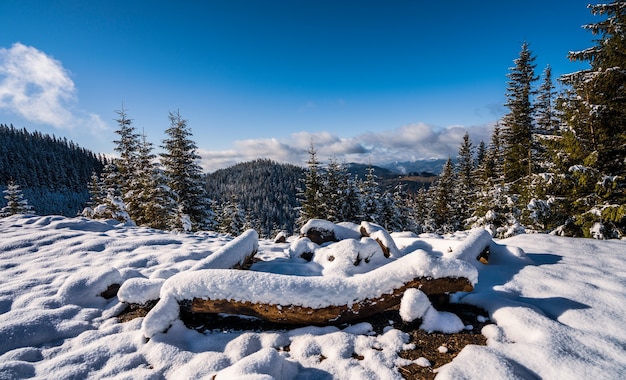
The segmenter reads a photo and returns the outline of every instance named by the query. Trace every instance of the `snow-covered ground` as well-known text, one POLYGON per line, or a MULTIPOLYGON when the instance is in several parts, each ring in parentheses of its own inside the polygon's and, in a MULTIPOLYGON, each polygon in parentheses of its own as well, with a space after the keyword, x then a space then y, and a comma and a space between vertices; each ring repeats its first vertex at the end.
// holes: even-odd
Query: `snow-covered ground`
MULTIPOLYGON (((397 354, 408 347, 408 335, 390 325, 384 334, 376 335, 368 322, 344 327, 308 327, 267 332, 245 331, 213 331, 202 334, 187 328, 174 316, 167 332, 154 331, 147 340, 145 317, 119 324, 115 317, 124 307, 116 297, 106 300, 98 295, 112 283, 127 283, 126 292, 136 297, 150 299, 173 287, 176 278, 191 272, 204 270, 213 255, 234 239, 214 233, 182 235, 85 219, 50 216, 14 216, 0 220, 0 379, 33 378, 130 378, 134 379, 189 378, 320 379, 401 379, 399 367, 411 363, 397 354)), ((452 362, 438 369, 438 378, 493 379, 508 378, 585 379, 617 379, 626 377, 626 241, 600 241, 540 235, 523 235, 493 243, 489 266, 474 262, 479 277, 474 292, 454 295, 455 301, 477 305, 488 311, 492 323, 482 330, 488 341, 488 346, 466 346, 452 362)), ((432 259, 468 259, 455 253, 471 251, 483 238, 466 232, 444 237, 431 235, 391 234, 400 257, 388 259, 419 262, 410 255, 426 255, 432 259)), ((338 262, 325 263, 318 257, 308 263, 294 254, 294 244, 260 240, 257 256, 266 261, 255 264, 252 270, 309 276, 344 273, 336 268, 338 262)), ((421 315, 436 329, 445 319, 427 313, 420 292, 406 292, 402 308, 403 319, 421 315)), ((343 245, 347 251, 357 246, 377 254, 364 239, 343 245)), ((356 278, 367 274, 356 271, 347 275, 356 278)), ((416 360, 417 364, 428 365, 427 357, 416 360)), ((382 256, 368 262, 385 264, 382 256)), ((460 269, 470 276, 472 271, 461 264, 460 269)), ((442 324, 449 329, 455 321, 442 324)))

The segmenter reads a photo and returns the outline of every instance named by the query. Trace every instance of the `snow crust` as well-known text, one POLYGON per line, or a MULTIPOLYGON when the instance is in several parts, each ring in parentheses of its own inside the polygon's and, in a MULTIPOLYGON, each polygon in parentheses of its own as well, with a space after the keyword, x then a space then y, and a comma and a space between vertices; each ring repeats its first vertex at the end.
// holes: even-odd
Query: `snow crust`
MULTIPOLYGON (((186 327, 174 316, 167 332, 155 332, 150 340, 144 339, 143 317, 121 324, 114 317, 125 307, 116 296, 108 301, 98 295, 113 282, 138 283, 132 294, 139 299, 155 289, 140 284, 177 277, 234 239, 214 233, 177 234, 101 221, 55 216, 15 216, 0 220, 0 379, 51 378, 146 379, 219 378, 352 379, 363 378, 402 379, 399 367, 412 363, 399 357, 398 352, 408 347, 408 335, 390 325, 382 335, 375 334, 367 322, 345 327, 312 327, 268 332, 218 331, 201 334, 186 327)), ((490 243, 490 264, 472 263, 480 275, 473 292, 454 295, 453 300, 485 307, 493 323, 483 328, 488 346, 466 346, 452 362, 436 370, 438 379, 552 379, 579 378, 622 379, 626 369, 626 324, 626 241, 601 241, 534 234, 515 237, 490 243)), ((399 233, 391 235, 401 255, 410 258, 419 249, 429 257, 448 260, 472 233, 464 232, 445 236, 399 233)), ((295 266, 294 275, 320 276, 322 269, 318 264, 289 257, 289 245, 260 240, 257 255, 265 260, 253 265, 252 269, 295 266)), ((432 360, 427 354, 414 362, 429 367, 432 360)))

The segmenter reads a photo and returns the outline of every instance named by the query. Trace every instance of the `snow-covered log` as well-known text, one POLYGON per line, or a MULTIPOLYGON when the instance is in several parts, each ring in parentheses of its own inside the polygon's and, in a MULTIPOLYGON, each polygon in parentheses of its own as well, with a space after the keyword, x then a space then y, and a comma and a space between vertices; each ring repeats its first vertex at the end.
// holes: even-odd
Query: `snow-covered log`
POLYGON ((400 302, 404 290, 410 287, 417 287, 425 293, 439 293, 459 291, 470 291, 479 278, 476 268, 465 261, 438 257, 421 250, 417 250, 388 264, 366 273, 350 277, 296 276, 253 271, 219 270, 211 269, 182 272, 168 279, 161 289, 159 304, 144 318, 142 328, 145 336, 150 337, 161 331, 165 331, 179 315, 179 303, 200 304, 202 299, 213 305, 202 309, 203 312, 222 313, 229 303, 236 309, 232 311, 238 314, 259 315, 259 310, 272 310, 276 316, 271 319, 283 322, 321 324, 344 321, 364 317, 400 302), (222 305, 221 309, 214 308, 214 305, 222 305))
POLYGON ((477 228, 471 232, 467 238, 465 239, 456 247, 452 251, 445 254, 446 257, 464 260, 474 263, 477 261, 484 263, 488 263, 490 244, 493 242, 491 234, 483 228, 477 228))
POLYGON ((387 257, 396 258, 400 256, 400 252, 395 243, 393 239, 390 235, 386 229, 379 225, 365 221, 362 221, 360 227, 360 232, 363 237, 370 237, 376 240, 381 247, 386 258, 387 257))
MULTIPOLYGON (((241 269, 247 267, 258 250, 258 233, 253 229, 249 229, 207 257, 197 263, 190 269, 191 271, 207 269, 241 269)), ((118 299, 122 302, 129 304, 133 304, 144 305, 148 303, 159 299, 159 292, 165 280, 160 278, 132 278, 127 280, 122 284, 117 293, 118 299)))
POLYGON ((204 259, 195 264, 190 270, 215 269, 226 269, 230 268, 237 269, 241 269, 251 262, 258 249, 258 233, 253 229, 249 229, 204 259))
POLYGON ((424 294, 442 294, 463 291, 470 291, 474 288, 466 278, 451 277, 435 278, 417 278, 410 281, 398 288, 374 298, 359 300, 351 305, 334 305, 318 308, 290 305, 255 303, 248 301, 236 301, 220 299, 215 300, 211 299, 194 298, 186 307, 191 313, 220 313, 251 316, 257 317, 272 322, 291 324, 323 325, 349 322, 371 316, 381 312, 400 303, 405 290, 412 288, 420 289, 424 294))

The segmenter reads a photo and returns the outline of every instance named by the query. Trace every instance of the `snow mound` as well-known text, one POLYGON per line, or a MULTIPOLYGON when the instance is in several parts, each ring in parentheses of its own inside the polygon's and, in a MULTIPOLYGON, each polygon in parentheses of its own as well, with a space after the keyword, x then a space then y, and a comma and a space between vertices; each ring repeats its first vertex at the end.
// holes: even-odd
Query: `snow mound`
POLYGON ((333 276, 348 277, 360 273, 364 273, 381 266, 389 263, 389 259, 385 258, 383 250, 376 240, 369 238, 362 238, 358 240, 354 239, 343 240, 318 249, 316 250, 313 261, 323 267, 322 275, 327 276, 333 276))
POLYGON ((101 295, 108 287, 114 284, 119 285, 123 281, 120 273, 116 268, 86 268, 68 277, 62 286, 58 290, 57 296, 62 304, 73 304, 86 307, 92 307, 103 306, 107 301, 101 295))
POLYGON ((120 288, 117 295, 120 302, 135 304, 145 304, 150 301, 157 300, 159 297, 161 287, 165 283, 165 279, 157 278, 152 279, 142 278, 132 278, 125 281, 120 288))
POLYGON ((431 305, 430 301, 424 293, 417 289, 412 288, 405 291, 401 301, 399 313, 403 321, 410 322, 422 318, 431 305))

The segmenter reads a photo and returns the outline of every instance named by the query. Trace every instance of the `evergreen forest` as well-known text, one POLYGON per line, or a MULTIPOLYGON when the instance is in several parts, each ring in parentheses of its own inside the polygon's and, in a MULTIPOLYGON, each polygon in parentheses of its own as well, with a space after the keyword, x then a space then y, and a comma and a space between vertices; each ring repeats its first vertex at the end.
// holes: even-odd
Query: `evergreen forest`
MULTIPOLYGON (((8 125, 0 124, 0 190, 7 190, 11 183, 19 188, 35 212, 39 214, 58 214, 68 216, 74 216, 80 212, 89 199, 87 184, 93 172, 100 173, 106 163, 106 159, 87 150, 66 139, 42 134, 38 132, 29 132, 25 129, 18 129, 8 125)), ((5 199, 0 199, 0 206, 6 205, 5 199)))

